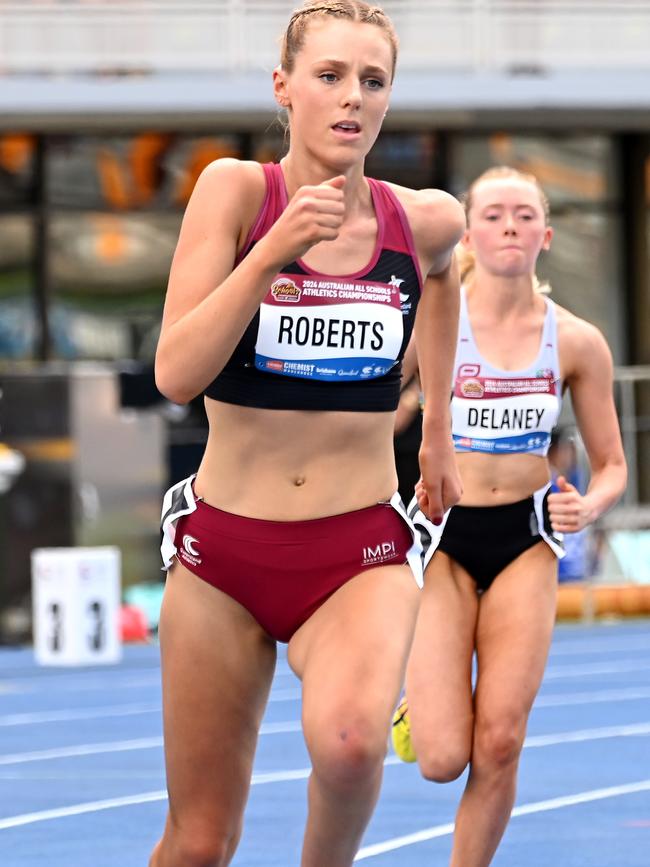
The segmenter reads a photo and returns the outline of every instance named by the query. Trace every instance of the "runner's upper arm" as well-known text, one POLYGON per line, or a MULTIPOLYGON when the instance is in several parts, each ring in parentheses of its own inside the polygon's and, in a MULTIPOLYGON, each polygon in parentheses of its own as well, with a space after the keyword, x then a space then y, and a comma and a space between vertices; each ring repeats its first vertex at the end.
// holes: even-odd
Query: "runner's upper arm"
POLYGON ((603 336, 595 326, 583 321, 575 324, 572 333, 573 368, 567 378, 573 406, 580 430, 592 467, 598 469, 611 461, 624 462, 618 421, 613 396, 613 367, 611 353, 603 336))
POLYGON ((161 334, 197 305, 232 272, 242 228, 242 202, 250 201, 255 180, 250 167, 234 159, 220 159, 207 166, 199 177, 185 212, 171 267, 163 317, 161 334))
POLYGON ((450 266, 455 246, 460 240, 466 228, 466 219, 462 205, 452 195, 440 190, 422 190, 420 194, 422 198, 423 205, 420 210, 422 217, 419 233, 424 242, 430 264, 428 274, 434 276, 443 272, 450 266))

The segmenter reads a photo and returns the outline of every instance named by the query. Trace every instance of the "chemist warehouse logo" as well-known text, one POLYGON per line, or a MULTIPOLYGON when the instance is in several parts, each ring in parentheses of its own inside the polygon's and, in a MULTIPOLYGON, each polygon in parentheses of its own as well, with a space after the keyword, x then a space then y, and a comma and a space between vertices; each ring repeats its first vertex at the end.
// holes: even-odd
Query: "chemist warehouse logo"
POLYGON ((369 546, 363 548, 363 559, 362 566, 373 565, 377 565, 382 564, 397 557, 397 553, 394 541, 379 543, 377 546, 369 546))
POLYGON ((283 278, 274 282, 271 287, 271 293, 276 301, 286 303, 298 303, 301 295, 301 290, 292 280, 283 278))

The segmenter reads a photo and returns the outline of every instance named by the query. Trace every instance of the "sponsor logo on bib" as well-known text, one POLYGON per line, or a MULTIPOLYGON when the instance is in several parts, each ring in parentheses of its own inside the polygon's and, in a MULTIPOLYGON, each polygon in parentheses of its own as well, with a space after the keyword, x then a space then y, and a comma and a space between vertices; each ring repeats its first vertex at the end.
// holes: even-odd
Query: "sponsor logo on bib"
POLYGON ((283 277, 272 284, 271 289, 271 294, 277 302, 290 303, 299 303, 301 295, 301 289, 292 280, 283 277))
POLYGON ((483 397, 485 390, 483 385, 478 379, 468 379, 461 383, 460 389, 463 396, 469 398, 479 398, 483 397))

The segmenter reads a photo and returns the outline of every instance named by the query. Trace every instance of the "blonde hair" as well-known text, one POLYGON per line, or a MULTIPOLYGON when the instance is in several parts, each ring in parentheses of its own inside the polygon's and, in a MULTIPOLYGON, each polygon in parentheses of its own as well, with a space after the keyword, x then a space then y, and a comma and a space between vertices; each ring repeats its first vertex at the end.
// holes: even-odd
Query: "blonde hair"
POLYGON ((281 50, 281 68, 288 72, 293 70, 296 56, 303 47, 309 22, 315 18, 321 19, 328 16, 344 19, 356 22, 372 24, 380 28, 388 38, 392 53, 392 61, 391 80, 394 75, 398 50, 398 38, 392 22, 379 6, 369 4, 360 0, 306 0, 302 6, 294 11, 282 39, 281 50))
MULTIPOLYGON (((485 171, 473 181, 466 192, 462 194, 460 198, 465 210, 468 227, 469 225, 469 216, 473 201, 473 194, 476 187, 483 181, 497 179, 515 179, 532 184, 538 192, 543 211, 546 225, 550 218, 550 205, 548 197, 538 180, 534 175, 519 170, 509 166, 496 166, 485 171)), ((475 269, 476 258, 474 253, 466 248, 463 243, 457 245, 456 251, 461 283, 468 283, 471 279, 475 269)), ((536 274, 533 274, 533 286, 535 291, 546 294, 551 293, 551 285, 547 282, 540 282, 536 274)))

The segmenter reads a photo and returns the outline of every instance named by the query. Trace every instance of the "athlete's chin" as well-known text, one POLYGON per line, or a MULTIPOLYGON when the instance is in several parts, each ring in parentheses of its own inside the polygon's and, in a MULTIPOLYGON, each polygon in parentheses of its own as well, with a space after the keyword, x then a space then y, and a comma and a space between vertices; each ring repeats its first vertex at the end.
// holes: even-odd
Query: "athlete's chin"
POLYGON ((372 147, 378 135, 368 136, 365 132, 361 134, 347 137, 338 135, 334 135, 328 143, 326 150, 327 162, 330 164, 339 166, 343 171, 346 166, 351 166, 365 159, 372 147))
POLYGON ((529 269, 521 267, 519 263, 510 267, 496 267, 492 269, 492 272, 495 277, 515 279, 528 275, 530 273, 529 269))
POLYGON ((345 174, 352 168, 364 160, 368 152, 368 148, 362 148, 357 144, 345 143, 339 147, 328 148, 326 152, 322 154, 322 162, 329 167, 335 174, 345 174))

